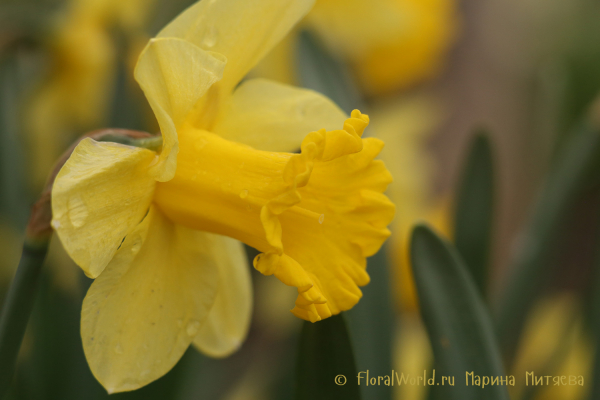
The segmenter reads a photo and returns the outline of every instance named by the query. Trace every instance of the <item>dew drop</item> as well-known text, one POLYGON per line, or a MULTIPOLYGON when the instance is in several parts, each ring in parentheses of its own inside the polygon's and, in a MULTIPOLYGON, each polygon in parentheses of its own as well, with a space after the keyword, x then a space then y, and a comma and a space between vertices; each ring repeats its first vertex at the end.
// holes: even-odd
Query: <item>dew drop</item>
POLYGON ((308 104, 306 103, 302 104, 299 104, 296 109, 297 114, 299 118, 303 119, 306 117, 307 113, 308 104))
MULTIPOLYGON (((207 139, 202 137, 198 137, 194 143, 194 146, 197 151, 200 151, 207 145, 208 141, 207 139)), ((195 164, 198 165, 200 161, 196 160, 195 160, 195 164)))
POLYGON ((191 320, 187 325, 186 328, 186 332, 188 336, 195 336, 198 332, 200 328, 200 321, 195 320, 191 320))
POLYGON ((142 245, 142 241, 141 237, 136 237, 134 240, 134 241, 131 248, 131 252, 136 253, 139 251, 142 245))
POLYGON ((241 199, 243 199, 247 198, 249 191, 246 189, 245 189, 241 191, 239 195, 241 199))
POLYGON ((323 224, 325 216, 326 215, 322 214, 320 215, 318 220, 319 224, 323 224))
POLYGON ((88 211, 87 207, 83 201, 80 196, 74 196, 69 198, 67 206, 68 208, 68 215, 72 225, 76 228, 82 227, 88 216, 88 211))
POLYGON ((211 48, 215 46, 218 38, 218 31, 216 27, 214 26, 209 26, 207 30, 203 39, 202 42, 203 45, 209 48, 211 48))
POLYGON ((55 229, 59 229, 61 225, 60 221, 58 220, 52 220, 51 222, 51 226, 55 229))
POLYGON ((115 347, 114 352, 115 350, 115 353, 119 354, 123 354, 124 351, 121 344, 119 342, 115 347))

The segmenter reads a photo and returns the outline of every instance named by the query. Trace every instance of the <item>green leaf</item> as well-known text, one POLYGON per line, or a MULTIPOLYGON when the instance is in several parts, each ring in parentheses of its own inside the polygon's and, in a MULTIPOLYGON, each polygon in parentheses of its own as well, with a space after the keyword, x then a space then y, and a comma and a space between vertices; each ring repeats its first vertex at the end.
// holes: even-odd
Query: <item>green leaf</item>
MULTIPOLYGON (((591 306, 591 316, 590 320, 592 340, 596 344, 600 343, 600 236, 596 241, 596 253, 594 259, 594 281, 592 285, 591 306)), ((588 399, 593 400, 600 398, 600 346, 597 345, 595 350, 594 361, 592 366, 591 379, 592 385, 588 399)))
POLYGON ((311 89, 321 93, 327 96, 331 99, 343 110, 348 114, 354 109, 365 110, 364 104, 351 76, 345 65, 326 51, 324 47, 317 38, 307 31, 303 31, 299 36, 299 40, 297 50, 297 65, 300 82, 303 87, 311 89))
POLYGON ((520 236, 519 245, 513 258, 510 275, 501 298, 496 315, 496 329, 505 358, 509 363, 514 356, 519 338, 528 313, 546 282, 552 277, 554 270, 551 266, 560 237, 562 225, 575 200, 583 193, 590 183, 592 175, 598 176, 600 156, 600 134, 597 130, 585 125, 571 136, 562 151, 555 159, 537 200, 534 204, 530 219, 520 236))
POLYGON ((21 259, 0 313, 0 399, 4 397, 11 386, 19 352, 36 298, 40 273, 48 248, 49 240, 42 240, 35 244, 27 240, 24 244, 21 259))
POLYGON ((20 121, 20 106, 23 100, 24 86, 21 80, 31 76, 22 70, 22 60, 17 56, 0 54, 0 209, 1 217, 6 221, 20 227, 25 225, 29 214, 29 201, 32 200, 27 189, 25 153, 23 147, 23 131, 20 121))
POLYGON ((444 400, 467 400, 472 399, 509 400, 506 386, 500 385, 482 387, 465 384, 467 371, 482 377, 505 377, 490 318, 485 305, 474 283, 456 249, 445 240, 436 235, 431 229, 424 225, 418 225, 413 231, 411 245, 411 259, 421 312, 434 352, 436 371, 435 385, 444 400), (442 385, 442 376, 455 377, 455 386, 442 385))
MULTIPOLYGON (((388 375, 392 369, 392 356, 393 350, 392 346, 395 318, 392 306, 393 302, 390 285, 391 279, 385 245, 378 253, 368 259, 367 270, 371 279, 370 283, 362 288, 363 296, 357 305, 346 313, 357 366, 359 371, 369 370, 373 376, 383 376, 388 375)), ((392 388, 384 385, 368 386, 361 385, 363 397, 373 400, 392 400, 392 388)))
POLYGON ((454 241, 457 249, 463 258, 481 293, 485 298, 487 285, 491 246, 494 203, 494 171, 491 146, 489 136, 484 132, 480 132, 473 139, 462 175, 456 201, 454 241))
POLYGON ((297 369, 297 375, 296 400, 325 400, 336 399, 353 400, 361 398, 357 378, 357 373, 352 348, 345 321, 343 315, 337 315, 315 323, 305 322, 301 333, 297 369), (336 378, 338 383, 346 383, 342 385, 336 384, 336 378))

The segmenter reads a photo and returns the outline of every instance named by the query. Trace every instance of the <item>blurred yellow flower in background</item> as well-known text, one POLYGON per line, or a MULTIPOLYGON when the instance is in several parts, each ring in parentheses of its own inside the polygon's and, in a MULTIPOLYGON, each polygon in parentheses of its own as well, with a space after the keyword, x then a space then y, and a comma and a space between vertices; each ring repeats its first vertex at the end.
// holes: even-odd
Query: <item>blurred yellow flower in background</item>
POLYGON ((379 0, 371 2, 366 6, 361 0, 318 0, 316 5, 307 18, 308 25, 315 30, 333 52, 348 60, 351 66, 356 71, 358 80, 365 92, 369 94, 379 94, 388 93, 422 81, 437 74, 443 64, 446 51, 454 39, 456 27, 456 3, 452 0, 379 0))
MULTIPOLYGON (((365 94, 370 95, 382 95, 394 92, 434 77, 443 67, 446 53, 456 37, 457 25, 457 3, 453 0, 375 0, 366 4, 359 0, 317 0, 316 4, 305 20, 305 27, 317 33, 331 53, 348 62, 365 94)), ((294 61, 295 38, 291 37, 283 41, 257 68, 256 74, 289 83, 295 80, 294 61)))
POLYGON ((174 366, 190 343, 215 358, 225 356, 239 348, 248 330, 252 301, 249 271, 240 240, 263 252, 253 261, 257 269, 299 289, 294 314, 313 322, 351 308, 363 294, 358 287, 369 283, 365 259, 377 251, 389 234, 387 227, 394 215, 394 205, 382 194, 392 179, 382 161, 374 160, 384 144, 376 138, 360 138, 370 118, 355 110, 349 119, 335 104, 318 93, 259 79, 238 82, 310 9, 314 0, 203 0, 189 8, 151 40, 141 55, 134 73, 154 112, 162 132, 162 148, 158 151, 84 139, 58 174, 52 193, 53 225, 69 255, 91 277, 96 278, 83 303, 81 327, 84 349, 93 374, 109 392, 134 390, 162 376, 174 366))
POLYGON ((511 373, 525 380, 527 372, 534 372, 535 376, 566 376, 566 383, 569 376, 584 377, 584 385, 555 385, 551 377, 549 386, 542 386, 532 385, 530 377, 529 385, 519 385, 515 387, 514 394, 516 398, 530 398, 542 400, 579 400, 588 398, 589 384, 593 379, 593 366, 594 346, 588 332, 584 329, 585 325, 581 301, 575 293, 557 293, 539 300, 531 312, 522 338, 519 345, 518 356, 511 373), (534 397, 530 392, 536 391, 534 397))
POLYGON ((417 309, 417 297, 412 275, 409 257, 409 242, 411 232, 416 222, 426 221, 439 232, 447 236, 450 234, 450 201, 444 197, 435 197, 433 187, 435 163, 428 151, 427 145, 431 135, 443 118, 443 109, 432 97, 421 94, 382 104, 375 104, 373 108, 374 122, 372 129, 375 136, 383 140, 387 145, 380 155, 392 173, 394 180, 387 192, 394 203, 398 205, 395 218, 392 225, 392 237, 389 249, 392 262, 397 296, 403 309, 413 311, 417 309))
POLYGON ((148 13, 154 1, 142 0, 119 1, 115 0, 71 0, 62 14, 58 15, 48 36, 46 44, 51 65, 46 79, 33 96, 27 120, 30 136, 29 140, 32 151, 32 172, 34 183, 38 188, 45 180, 48 172, 58 157, 71 143, 76 135, 105 123, 113 91, 116 72, 117 45, 115 34, 121 31, 130 41, 134 42, 145 36, 143 29, 148 13))

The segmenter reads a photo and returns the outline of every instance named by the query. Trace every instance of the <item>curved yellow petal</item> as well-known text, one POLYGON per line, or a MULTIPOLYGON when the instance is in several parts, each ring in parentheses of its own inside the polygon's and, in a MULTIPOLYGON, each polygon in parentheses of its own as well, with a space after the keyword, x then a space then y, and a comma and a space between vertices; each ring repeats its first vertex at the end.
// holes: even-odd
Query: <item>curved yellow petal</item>
POLYGON ((252 284, 249 266, 244 248, 241 242, 224 236, 205 234, 212 239, 212 251, 219 270, 219 287, 215 301, 207 319, 193 342, 197 349, 212 357, 225 357, 239 349, 247 334, 251 320, 253 299, 252 294, 252 284))
POLYGON ((203 0, 187 9, 159 33, 158 37, 177 37, 191 42, 204 49, 220 53, 227 57, 228 63, 220 86, 224 93, 229 93, 254 65, 276 44, 286 35, 289 31, 312 7, 315 0, 203 0))
POLYGON ((227 139, 243 143, 260 150, 288 152, 297 151, 307 133, 321 129, 334 130, 342 125, 347 116, 338 106, 325 96, 311 90, 303 89, 263 79, 252 79, 241 84, 226 103, 219 119, 216 123, 213 131, 227 139))
POLYGON ((184 40, 173 38, 151 40, 140 56, 135 72, 135 77, 145 94, 152 108, 159 123, 163 137, 163 145, 158 163, 153 168, 153 173, 158 181, 166 181, 172 178, 175 173, 178 148, 177 129, 183 122, 198 101, 214 83, 221 79, 226 60, 219 54, 208 52, 184 40))
POLYGON ((109 393, 135 390, 161 377, 175 365, 199 331, 214 302, 218 286, 218 267, 212 255, 213 240, 209 235, 174 224, 164 217, 157 208, 152 206, 147 216, 125 240, 104 272, 94 281, 84 301, 82 311, 81 332, 85 354, 93 374, 109 393))
POLYGON ((100 274, 116 252, 125 236, 142 220, 148 209, 154 192, 155 180, 148 175, 148 166, 156 160, 156 153, 149 150, 110 143, 100 143, 88 138, 80 142, 57 176, 52 191, 52 208, 53 218, 52 225, 69 255, 83 270, 89 276, 93 278, 100 274))

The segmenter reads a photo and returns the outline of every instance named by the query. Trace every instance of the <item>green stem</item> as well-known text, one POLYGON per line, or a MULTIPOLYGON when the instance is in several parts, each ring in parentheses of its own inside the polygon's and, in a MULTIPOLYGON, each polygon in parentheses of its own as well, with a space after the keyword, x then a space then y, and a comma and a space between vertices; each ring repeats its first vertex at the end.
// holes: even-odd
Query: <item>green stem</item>
POLYGON ((24 244, 21 258, 13 281, 5 300, 0 318, 0 399, 4 398, 11 384, 19 351, 27 325, 35 300, 41 268, 47 252, 49 239, 35 241, 26 239, 24 244))

